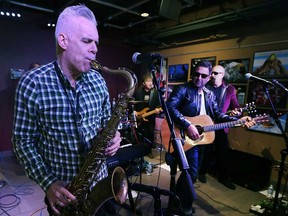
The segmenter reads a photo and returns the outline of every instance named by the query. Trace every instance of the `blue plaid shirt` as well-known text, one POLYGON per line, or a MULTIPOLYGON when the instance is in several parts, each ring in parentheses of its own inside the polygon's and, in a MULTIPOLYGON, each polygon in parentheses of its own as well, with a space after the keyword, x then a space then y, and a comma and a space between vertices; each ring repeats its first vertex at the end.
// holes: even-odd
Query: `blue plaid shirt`
MULTIPOLYGON (((13 138, 12 138, 14 150, 20 162, 24 167, 27 175, 41 186, 45 192, 51 184, 57 180, 62 180, 68 183, 72 181, 73 177, 77 174, 87 152, 91 147, 93 138, 98 135, 100 128, 104 128, 111 115, 109 97, 109 93, 105 81, 99 72, 92 70, 87 73, 83 73, 76 81, 76 87, 72 88, 70 84, 61 71, 57 74, 53 63, 49 63, 24 74, 20 81, 16 90, 16 97, 14 119, 13 138), (80 108, 76 109, 78 103, 80 108)), ((104 162, 96 179, 96 182, 107 176, 107 168, 104 162)))

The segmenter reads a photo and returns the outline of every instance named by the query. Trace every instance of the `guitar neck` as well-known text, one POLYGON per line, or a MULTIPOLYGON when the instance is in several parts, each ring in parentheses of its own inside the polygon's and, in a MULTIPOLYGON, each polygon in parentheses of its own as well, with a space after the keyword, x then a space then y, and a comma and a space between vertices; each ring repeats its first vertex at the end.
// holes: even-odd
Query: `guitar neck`
POLYGON ((237 120, 239 121, 234 121, 222 123, 206 126, 203 126, 204 133, 205 132, 213 131, 217 130, 220 130, 226 128, 240 127, 241 126, 247 121, 243 120, 237 120))
POLYGON ((143 119, 144 118, 151 115, 156 113, 156 110, 151 110, 153 111, 150 111, 146 113, 142 114, 143 119))

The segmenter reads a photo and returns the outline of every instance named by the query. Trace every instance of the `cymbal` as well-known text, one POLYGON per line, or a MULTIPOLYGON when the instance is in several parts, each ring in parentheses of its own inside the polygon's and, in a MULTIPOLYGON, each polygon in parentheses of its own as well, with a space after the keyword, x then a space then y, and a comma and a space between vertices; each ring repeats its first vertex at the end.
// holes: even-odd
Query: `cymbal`
POLYGON ((132 104, 137 104, 144 103, 148 103, 148 101, 130 101, 127 103, 132 104))

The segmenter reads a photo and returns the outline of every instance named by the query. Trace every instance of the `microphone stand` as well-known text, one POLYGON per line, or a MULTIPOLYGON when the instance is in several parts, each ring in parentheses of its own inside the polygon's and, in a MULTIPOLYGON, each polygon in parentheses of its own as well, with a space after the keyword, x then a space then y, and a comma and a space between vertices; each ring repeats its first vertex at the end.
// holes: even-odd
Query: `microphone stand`
MULTIPOLYGON (((186 180, 186 186, 187 190, 189 190, 191 196, 195 200, 197 196, 196 195, 192 181, 192 180, 188 172, 189 168, 189 166, 182 144, 182 139, 176 137, 176 134, 174 130, 174 126, 172 121, 163 96, 162 91, 159 86, 159 84, 157 81, 156 75, 155 73, 156 71, 153 65, 151 63, 150 68, 153 79, 154 87, 155 85, 158 92, 159 101, 163 111, 164 111, 169 128, 170 132, 170 139, 172 142, 173 150, 174 148, 173 157, 170 153, 170 155, 165 154, 167 159, 171 158, 173 160, 166 161, 168 165, 170 165, 171 170, 170 173, 171 177, 170 186, 170 191, 175 194, 176 190, 175 191, 176 185, 176 179, 175 179, 177 171, 177 163, 179 163, 180 168, 186 180)), ((173 203, 177 205, 177 208, 182 214, 182 209, 181 202, 179 206, 179 204, 175 203, 175 199, 171 199, 172 196, 169 196, 169 199, 168 208, 166 212, 167 215, 171 215, 171 211, 173 207, 173 203)), ((162 68, 162 59, 161 62, 160 68, 162 68)), ((171 142, 169 142, 169 148, 170 150, 170 146, 171 142)))
POLYGON ((288 139, 283 128, 279 119, 277 113, 276 109, 272 101, 269 92, 269 90, 266 83, 264 86, 266 95, 269 100, 273 113, 273 117, 275 121, 275 122, 280 130, 284 140, 285 140, 286 145, 286 149, 284 149, 280 151, 281 155, 281 161, 278 173, 278 178, 276 187, 274 200, 272 210, 273 211, 267 213, 272 216, 277 215, 276 213, 277 209, 277 204, 279 208, 280 203, 278 203, 278 198, 281 185, 281 182, 283 175, 285 167, 285 160, 288 153, 288 139))

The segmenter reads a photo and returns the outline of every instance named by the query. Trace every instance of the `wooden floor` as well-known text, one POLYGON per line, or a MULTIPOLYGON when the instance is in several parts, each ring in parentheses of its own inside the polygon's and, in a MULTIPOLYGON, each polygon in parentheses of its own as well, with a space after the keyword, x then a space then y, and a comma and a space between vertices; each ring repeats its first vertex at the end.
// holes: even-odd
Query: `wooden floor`
MULTIPOLYGON (((17 162, 13 154, 5 153, 0 153, 0 179, 6 183, 0 190, 0 215, 7 216, 47 216, 46 206, 43 201, 44 194, 40 187, 26 177, 21 166, 17 162)), ((249 190, 243 187, 237 186, 236 190, 230 190, 221 184, 215 179, 208 175, 206 184, 196 182, 194 186, 198 195, 198 199, 194 204, 196 211, 195 216, 233 216, 254 215, 248 211, 251 206, 266 198, 263 194, 249 190)), ((169 191, 171 178, 170 173, 170 168, 164 161, 164 152, 160 153, 158 149, 154 149, 150 157, 145 157, 145 163, 150 162, 154 167, 152 174, 141 173, 143 187, 150 186, 158 190, 169 191)), ((151 195, 147 193, 134 191, 133 194, 137 211, 143 215, 153 215, 155 210, 154 207, 154 201, 151 195)), ((118 205, 114 207, 119 212, 115 215, 138 215, 118 205)), ((167 208, 168 196, 161 195, 161 209, 167 208)), ((130 178, 130 182, 135 182, 139 183, 140 175, 136 175, 130 178)), ((129 204, 127 199, 127 204, 129 204)))

